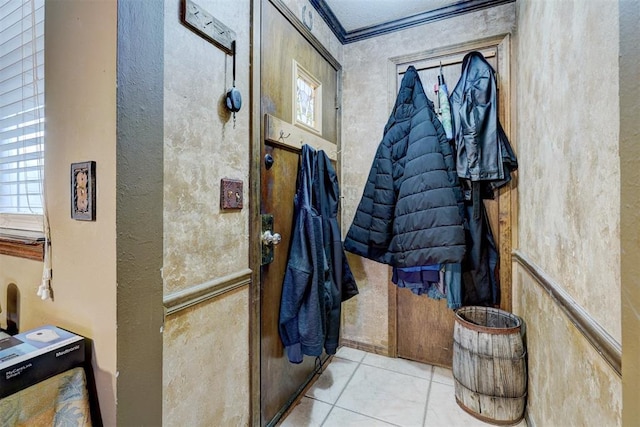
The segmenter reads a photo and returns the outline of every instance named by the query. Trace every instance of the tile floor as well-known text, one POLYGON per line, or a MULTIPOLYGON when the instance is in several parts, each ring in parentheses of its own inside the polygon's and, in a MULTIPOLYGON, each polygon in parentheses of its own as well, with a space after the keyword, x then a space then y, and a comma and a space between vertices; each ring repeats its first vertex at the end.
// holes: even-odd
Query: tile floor
MULTIPOLYGON (((314 426, 331 427, 361 426, 366 427, 386 426, 429 427, 484 427, 492 425, 480 421, 463 411, 455 402, 454 385, 451 370, 401 359, 390 358, 345 347, 341 347, 329 365, 297 405, 280 425, 284 427, 310 427, 314 426)), ((527 427, 524 420, 515 427, 527 427)))

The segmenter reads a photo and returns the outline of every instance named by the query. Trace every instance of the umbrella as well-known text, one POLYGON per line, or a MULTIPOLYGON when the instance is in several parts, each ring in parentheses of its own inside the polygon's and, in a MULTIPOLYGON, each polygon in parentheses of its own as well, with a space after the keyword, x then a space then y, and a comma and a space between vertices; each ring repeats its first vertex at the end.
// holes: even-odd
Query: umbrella
POLYGON ((440 62, 440 72, 438 76, 438 82, 439 90, 438 88, 439 112, 439 118, 444 128, 446 135, 449 140, 453 139, 453 132, 451 110, 448 91, 444 77, 442 73, 442 66, 440 62))

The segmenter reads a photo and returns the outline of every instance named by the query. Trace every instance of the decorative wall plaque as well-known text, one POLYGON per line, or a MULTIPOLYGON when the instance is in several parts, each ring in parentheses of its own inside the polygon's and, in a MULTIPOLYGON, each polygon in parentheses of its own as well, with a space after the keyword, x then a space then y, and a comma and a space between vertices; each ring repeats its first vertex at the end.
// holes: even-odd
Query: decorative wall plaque
POLYGON ((71 163, 71 217, 76 220, 95 221, 96 217, 96 178, 95 174, 96 168, 96 161, 87 161, 89 162, 75 163, 71 163))

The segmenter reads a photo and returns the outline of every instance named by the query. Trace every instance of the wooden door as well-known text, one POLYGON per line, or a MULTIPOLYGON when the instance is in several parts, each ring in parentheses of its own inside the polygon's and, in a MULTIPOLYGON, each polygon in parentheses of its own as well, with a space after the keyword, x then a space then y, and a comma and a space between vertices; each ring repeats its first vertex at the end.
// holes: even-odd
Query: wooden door
MULTIPOLYGON (((424 296, 416 296, 407 289, 402 289, 390 284, 390 315, 395 314, 395 319, 390 319, 390 325, 396 325, 391 331, 396 333, 396 356, 439 366, 452 367, 454 312, 447 307, 446 300, 434 300, 424 296)), ((428 98, 435 102, 434 85, 440 70, 440 64, 450 93, 452 92, 461 74, 462 59, 467 53, 475 50, 481 52, 498 73, 500 121, 508 135, 510 130, 508 68, 508 37, 502 39, 457 47, 443 51, 428 52, 410 57, 400 58, 395 64, 396 84, 398 88, 404 72, 409 65, 415 65, 428 98)), ((512 201, 510 186, 499 191, 495 200, 485 200, 485 205, 500 257, 499 269, 501 300, 500 309, 511 310, 511 235, 512 201)))
POLYGON ((282 284, 288 256, 293 216, 293 202, 301 143, 307 143, 317 149, 324 149, 332 158, 336 156, 339 131, 337 104, 340 66, 315 40, 303 24, 285 8, 280 0, 264 0, 261 5, 261 51, 260 88, 262 132, 260 179, 260 213, 273 216, 273 232, 281 234, 281 242, 273 247, 273 261, 262 266, 260 276, 260 425, 274 424, 282 415, 313 377, 316 369, 315 358, 305 356, 303 363, 297 365, 289 362, 280 339, 278 327, 282 284), (314 103, 313 119, 307 124, 297 124, 294 114, 294 79, 301 74, 312 86, 319 103, 314 103))

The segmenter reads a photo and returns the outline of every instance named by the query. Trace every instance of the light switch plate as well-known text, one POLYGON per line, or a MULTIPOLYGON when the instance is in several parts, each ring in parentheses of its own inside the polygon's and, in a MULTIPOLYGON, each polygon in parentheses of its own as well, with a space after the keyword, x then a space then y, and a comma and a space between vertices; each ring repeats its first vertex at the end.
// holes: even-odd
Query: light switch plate
POLYGON ((228 54, 233 54, 233 42, 236 38, 236 33, 213 16, 213 15, 191 0, 182 0, 182 19, 184 23, 201 36, 225 51, 228 54))
POLYGON ((240 180, 226 178, 222 178, 221 181, 221 192, 220 197, 221 209, 225 210, 228 209, 243 209, 243 182, 240 180))

